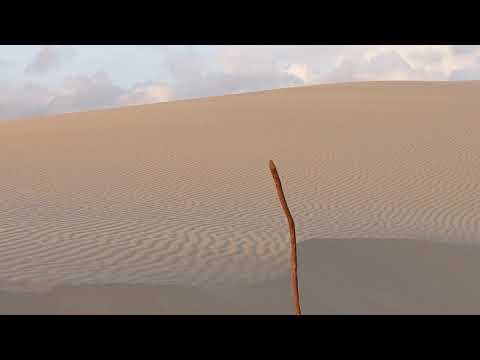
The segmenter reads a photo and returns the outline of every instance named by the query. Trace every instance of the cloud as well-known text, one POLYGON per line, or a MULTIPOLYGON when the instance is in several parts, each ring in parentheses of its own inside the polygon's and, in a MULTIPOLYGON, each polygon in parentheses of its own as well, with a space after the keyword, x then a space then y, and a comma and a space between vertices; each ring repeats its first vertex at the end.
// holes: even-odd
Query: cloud
POLYGON ((273 73, 279 74, 285 71, 300 78, 306 84, 317 84, 326 82, 341 81, 400 80, 448 80, 453 73, 468 68, 474 69, 474 65, 480 56, 480 46, 418 45, 387 45, 377 46, 359 45, 289 46, 230 46, 222 47, 219 51, 219 63, 226 73, 244 72, 273 73))
MULTIPOLYGON (((47 76, 41 80, 44 87, 30 84, 28 90, 11 79, 0 78, 0 118, 27 114, 38 115, 89 110, 100 108, 142 104, 181 99, 195 98, 302 85, 344 81, 399 80, 457 80, 480 79, 480 46, 417 45, 347 46, 334 45, 322 46, 152 46, 152 58, 148 58, 148 66, 160 69, 151 73, 151 81, 144 81, 131 85, 118 85, 122 79, 121 68, 135 70, 135 66, 142 66, 142 61, 133 58, 137 53, 120 58, 114 68, 109 68, 109 73, 84 71, 84 75, 72 76, 59 85, 57 80, 47 76), (108 74, 116 74, 113 78, 108 74)), ((51 72, 66 62, 69 47, 42 47, 28 68, 28 72, 35 73, 51 72)), ((97 48, 94 53, 99 56, 97 48)))
POLYGON ((384 49, 377 52, 367 52, 360 56, 347 58, 343 58, 334 69, 324 80, 331 82, 344 81, 374 81, 413 80, 445 80, 448 75, 444 73, 439 65, 442 58, 439 54, 432 52, 422 54, 412 51, 406 52, 401 49, 384 49))
POLYGON ((305 82, 302 77, 301 66, 290 68, 270 57, 244 51, 245 47, 220 47, 214 54, 207 57, 193 47, 171 47, 165 53, 164 61, 169 69, 172 80, 170 86, 173 90, 176 99, 182 99, 229 94, 251 91, 257 91, 290 86, 301 85, 305 82), (292 72, 294 68, 297 72, 292 72))
POLYGON ((11 119, 20 117, 41 116, 60 113, 65 113, 98 109, 159 102, 168 100, 173 97, 173 92, 169 87, 159 83, 149 83, 137 84, 129 88, 123 88, 113 83, 107 72, 99 72, 89 75, 82 75, 66 78, 61 89, 51 89, 30 83, 17 88, 6 87, 0 88, 0 119, 11 119))
POLYGON ((398 54, 396 52, 390 51, 391 52, 379 54, 369 59, 364 57, 359 59, 343 59, 335 69, 330 74, 327 80, 334 81, 351 81, 374 80, 389 80, 395 78, 404 80, 410 78, 413 70, 407 62, 398 54))
POLYGON ((336 64, 339 57, 353 54, 357 52, 362 51, 363 47, 341 46, 332 46, 328 45, 316 46, 298 46, 294 45, 276 46, 253 46, 226 46, 221 49, 218 56, 220 65, 226 73, 245 73, 247 72, 276 74, 280 76, 284 73, 289 74, 298 78, 305 84, 310 84, 322 81, 325 76, 336 64))
POLYGON ((453 71, 450 77, 450 80, 480 80, 480 59, 479 59, 474 63, 466 67, 453 71))
POLYGON ((174 94, 172 90, 167 86, 161 84, 149 83, 139 84, 135 86, 129 91, 124 94, 118 99, 117 103, 120 105, 136 105, 154 103, 166 101, 170 100, 174 98, 174 94))
POLYGON ((53 70, 57 69, 68 59, 72 57, 74 53, 72 47, 60 46, 43 46, 37 53, 31 62, 27 65, 25 69, 25 73, 30 74, 45 74, 53 70))
POLYGON ((134 105, 152 103, 170 100, 173 96, 172 90, 169 87, 162 84, 152 82, 135 85, 127 89, 121 87, 114 84, 106 72, 98 72, 89 76, 83 75, 69 78, 65 81, 65 85, 62 90, 62 94, 55 96, 48 104, 48 113, 71 112, 89 110, 101 108, 134 105))
POLYGON ((82 75, 83 76, 70 77, 65 80, 64 87, 57 96, 56 96, 48 103, 48 113, 69 112, 87 110, 112 106, 116 104, 118 99, 125 94, 125 90, 113 84, 107 73, 103 72, 98 72, 90 76, 82 75))
POLYGON ((47 113, 47 105, 53 94, 48 89, 31 83, 29 83, 17 88, 13 88, 10 86, 3 86, 0 90, 0 119, 3 118, 7 119, 10 118, 34 116, 47 113))
POLYGON ((308 80, 308 66, 305 64, 292 64, 288 67, 287 72, 288 74, 293 75, 300 79, 304 82, 306 83, 308 80))
POLYGON ((165 46, 163 49, 163 66, 167 68, 171 75, 174 82, 181 82, 188 81, 192 79, 200 79, 208 66, 208 59, 203 56, 192 46, 165 46))
POLYGON ((453 45, 452 48, 453 52, 457 54, 470 54, 476 52, 478 52, 479 48, 479 46, 477 45, 453 45))

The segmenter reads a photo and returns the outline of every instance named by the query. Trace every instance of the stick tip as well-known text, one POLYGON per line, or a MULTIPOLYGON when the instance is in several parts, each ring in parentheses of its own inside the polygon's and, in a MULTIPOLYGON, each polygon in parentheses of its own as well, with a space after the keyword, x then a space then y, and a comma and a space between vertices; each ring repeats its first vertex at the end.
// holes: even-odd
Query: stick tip
POLYGON ((269 162, 269 166, 270 170, 275 170, 276 168, 274 163, 271 159, 269 162))

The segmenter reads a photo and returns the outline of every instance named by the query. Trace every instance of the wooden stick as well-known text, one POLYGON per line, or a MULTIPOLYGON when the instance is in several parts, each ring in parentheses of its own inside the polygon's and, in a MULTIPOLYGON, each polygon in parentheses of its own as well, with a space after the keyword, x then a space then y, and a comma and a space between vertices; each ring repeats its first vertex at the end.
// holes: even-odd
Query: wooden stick
POLYGON ((300 303, 298 286, 297 267, 296 235, 294 221, 287 204, 284 194, 279 176, 274 162, 271 159, 269 162, 269 166, 272 176, 274 180, 278 196, 282 207, 285 213, 288 222, 290 235, 291 245, 291 281, 293 296, 293 301, 295 309, 296 315, 301 315, 300 303))

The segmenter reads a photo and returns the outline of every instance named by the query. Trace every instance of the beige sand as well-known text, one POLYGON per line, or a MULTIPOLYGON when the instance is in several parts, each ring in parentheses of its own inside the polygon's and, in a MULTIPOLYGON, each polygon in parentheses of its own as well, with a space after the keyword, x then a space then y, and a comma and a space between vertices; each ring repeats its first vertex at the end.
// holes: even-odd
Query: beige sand
MULTIPOLYGON (((480 250, 476 245, 462 245, 403 239, 313 239, 299 244, 299 275, 302 305, 304 314, 480 314, 480 286, 478 282, 480 250)), ((287 274, 275 280, 261 282, 247 286, 238 285, 230 288, 209 288, 168 285, 112 284, 108 285, 63 285, 48 291, 21 291, 12 289, 0 291, 0 313, 7 314, 294 314, 291 298, 290 282, 287 274)))
POLYGON ((382 82, 315 86, 98 111, 0 123, 0 280, 0 312, 54 312, 291 313, 288 273, 289 249, 288 233, 268 168, 268 159, 275 159, 298 230, 300 283, 305 313, 408 312, 480 312, 479 288, 474 278, 480 258, 480 202, 476 197, 480 183, 479 99, 480 82, 382 82), (41 291, 33 294, 18 289, 41 291))

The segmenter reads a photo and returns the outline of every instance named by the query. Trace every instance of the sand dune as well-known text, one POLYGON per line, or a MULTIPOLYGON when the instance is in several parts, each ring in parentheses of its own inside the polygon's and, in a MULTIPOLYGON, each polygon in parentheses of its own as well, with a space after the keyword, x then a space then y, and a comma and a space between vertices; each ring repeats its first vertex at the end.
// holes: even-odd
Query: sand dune
MULTIPOLYGON (((473 245, 463 245, 404 239, 312 239, 299 244, 299 276, 303 314, 480 314, 480 286, 477 280, 480 269, 480 247, 473 245)), ((112 284, 108 285, 63 285, 47 291, 0 291, 0 314, 47 314, 293 314, 289 276, 285 275, 278 279, 242 286, 210 288, 169 285, 112 284)))
MULTIPOLYGON (((472 249, 459 258, 476 256, 480 230, 480 202, 475 198, 480 184, 480 124, 478 120, 479 82, 376 82, 313 86, 55 116, 43 119, 27 119, 0 123, 0 273, 4 283, 54 292, 60 289, 119 286, 123 289, 134 286, 170 294, 201 291, 220 300, 225 286, 241 289, 284 281, 288 267, 289 245, 286 227, 268 169, 268 159, 275 160, 283 180, 287 197, 297 224, 299 242, 312 239, 332 239, 325 242, 310 240, 306 244, 330 244, 333 239, 385 239, 364 241, 348 240, 346 249, 370 249, 376 255, 392 239, 416 240, 413 252, 401 257, 403 266, 412 258, 422 272, 420 252, 422 248, 472 249)), ((380 311, 385 308, 398 312, 429 308, 430 294, 444 294, 432 288, 423 305, 412 305, 417 286, 404 300, 396 287, 364 295, 373 297, 368 308, 352 302, 352 284, 344 288, 332 286, 340 311, 380 311)), ((453 308, 438 302, 432 309, 475 309, 462 296, 453 308)), ((442 262, 462 264, 464 260, 454 260, 456 250, 441 250, 437 255, 442 262)), ((438 280, 456 286, 439 267, 438 280)), ((381 279, 382 274, 372 273, 370 280, 381 279)), ((8 296, 24 296, 6 289, 8 296)), ((474 276, 466 270, 462 276, 474 276)))

